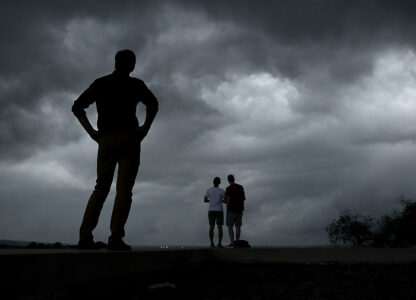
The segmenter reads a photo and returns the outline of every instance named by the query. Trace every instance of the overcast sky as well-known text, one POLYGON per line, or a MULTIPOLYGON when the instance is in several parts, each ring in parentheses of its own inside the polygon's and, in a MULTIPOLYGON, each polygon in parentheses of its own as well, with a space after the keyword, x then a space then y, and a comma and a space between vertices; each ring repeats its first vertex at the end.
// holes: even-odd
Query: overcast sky
MULTIPOLYGON (((126 242, 136 245, 208 245, 207 205, 203 203, 203 197, 215 176, 221 177, 223 189, 227 186, 226 177, 231 172, 246 191, 246 210, 244 215, 242 237, 254 245, 316 245, 329 243, 324 227, 343 210, 378 216, 399 208, 398 196, 416 197, 416 7, 408 1, 117 1, 41 1, 2 1, 0 30, 0 239, 75 243, 85 206, 95 183, 97 144, 87 136, 71 111, 72 102, 96 79, 113 71, 115 52, 120 49, 132 49, 137 54, 137 64, 132 76, 143 79, 159 100, 159 113, 149 134, 142 144, 142 162, 134 190, 133 203, 126 229, 126 242)), ((95 235, 96 240, 107 241, 115 186, 105 204, 95 235)), ((95 106, 90 106, 88 114, 94 124, 96 120, 95 106)), ((138 115, 143 122, 143 106, 138 105, 138 115)))

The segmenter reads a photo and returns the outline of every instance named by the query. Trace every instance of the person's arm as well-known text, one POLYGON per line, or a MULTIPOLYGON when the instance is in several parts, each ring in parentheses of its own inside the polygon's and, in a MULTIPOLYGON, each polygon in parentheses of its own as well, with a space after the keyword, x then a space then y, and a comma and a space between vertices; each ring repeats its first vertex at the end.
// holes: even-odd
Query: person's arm
POLYGON ((79 115, 81 116, 77 116, 78 120, 85 130, 90 136, 94 141, 98 142, 99 134, 99 132, 93 128, 86 115, 79 115))
POLYGON ((230 201, 230 197, 228 196, 226 196, 225 199, 226 207, 229 208, 230 201))
POLYGON ((146 136, 155 118, 158 111, 158 103, 157 99, 154 95, 147 87, 142 81, 141 83, 141 101, 146 107, 146 114, 144 123, 140 126, 138 126, 137 130, 142 137, 143 138, 146 136))
POLYGON ((208 203, 209 201, 209 189, 208 189, 205 194, 204 199, 204 203, 208 203))
POLYGON ((90 136, 94 140, 98 142, 99 133, 92 126, 86 115, 85 109, 89 107, 94 101, 94 82, 87 90, 82 93, 78 99, 74 101, 74 103, 72 107, 72 111, 77 118, 84 129, 90 136))

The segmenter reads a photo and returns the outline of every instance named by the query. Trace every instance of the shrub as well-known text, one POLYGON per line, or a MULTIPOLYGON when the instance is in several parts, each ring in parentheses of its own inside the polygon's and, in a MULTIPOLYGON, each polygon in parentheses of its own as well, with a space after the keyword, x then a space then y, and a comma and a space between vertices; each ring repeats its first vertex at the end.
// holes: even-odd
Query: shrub
POLYGON ((416 246, 416 200, 405 199, 402 195, 399 200, 402 205, 402 211, 395 211, 390 215, 384 215, 377 221, 372 217, 368 215, 352 214, 347 210, 342 212, 340 216, 332 221, 326 228, 332 246, 338 246, 340 245, 358 247, 409 247, 416 246))
POLYGON ((330 224, 325 228, 328 233, 331 245, 336 246, 341 244, 355 247, 372 246, 374 237, 372 229, 374 225, 374 219, 370 216, 365 216, 357 214, 351 214, 347 209, 336 219, 330 224))

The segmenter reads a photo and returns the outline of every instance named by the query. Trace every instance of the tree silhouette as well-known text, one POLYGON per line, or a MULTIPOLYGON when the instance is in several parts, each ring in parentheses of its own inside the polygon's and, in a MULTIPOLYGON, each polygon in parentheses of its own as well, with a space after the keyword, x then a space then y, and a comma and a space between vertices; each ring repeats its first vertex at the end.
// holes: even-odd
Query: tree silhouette
POLYGON ((402 210, 398 211, 394 211, 389 215, 382 215, 378 221, 368 215, 352 214, 347 210, 342 212, 340 216, 332 221, 326 228, 332 246, 337 246, 341 245, 345 246, 362 247, 409 247, 416 246, 416 200, 407 199, 403 196, 400 196, 399 200, 402 206, 402 210))
POLYGON ((370 216, 366 216, 358 214, 351 214, 348 210, 341 212, 341 215, 325 228, 328 233, 331 245, 336 246, 342 244, 346 246, 360 247, 364 246, 368 246, 372 245, 373 241, 373 233, 372 229, 374 225, 374 219, 370 216))
POLYGON ((401 196, 400 201, 403 207, 402 211, 395 211, 390 215, 385 215, 380 218, 377 230, 375 233, 374 246, 379 247, 408 247, 416 245, 416 201, 409 200, 401 196))

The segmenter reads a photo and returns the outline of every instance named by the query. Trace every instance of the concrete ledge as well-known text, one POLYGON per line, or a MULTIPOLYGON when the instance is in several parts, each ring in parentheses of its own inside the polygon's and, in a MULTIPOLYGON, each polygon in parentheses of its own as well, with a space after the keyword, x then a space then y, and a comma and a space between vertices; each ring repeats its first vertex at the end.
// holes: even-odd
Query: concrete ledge
POLYGON ((65 250, 0 250, 0 260, 2 277, 1 284, 2 292, 23 295, 36 295, 63 290, 76 286, 83 286, 95 281, 170 270, 187 266, 196 266, 203 263, 253 263, 276 264, 365 263, 399 264, 416 262, 416 249, 344 249, 322 248, 262 248, 240 249, 210 249, 199 248, 193 249, 174 250, 168 249, 157 249, 135 250, 131 252, 110 252, 105 250, 93 251, 65 250))
POLYGON ((14 253, 11 249, 0 253, 0 261, 2 277, 1 284, 3 292, 21 295, 34 295, 57 291, 70 287, 85 285, 93 281, 167 270, 187 265, 194 265, 208 261, 211 253, 207 248, 198 250, 172 250, 160 251, 154 250, 123 252, 110 252, 105 250, 95 251, 61 250, 21 250, 14 253))
POLYGON ((406 248, 350 248, 251 248, 249 249, 224 249, 224 251, 214 251, 212 255, 212 259, 219 262, 228 263, 293 263, 297 264, 312 263, 381 263, 385 264, 398 263, 409 263, 416 262, 416 249, 406 248))

